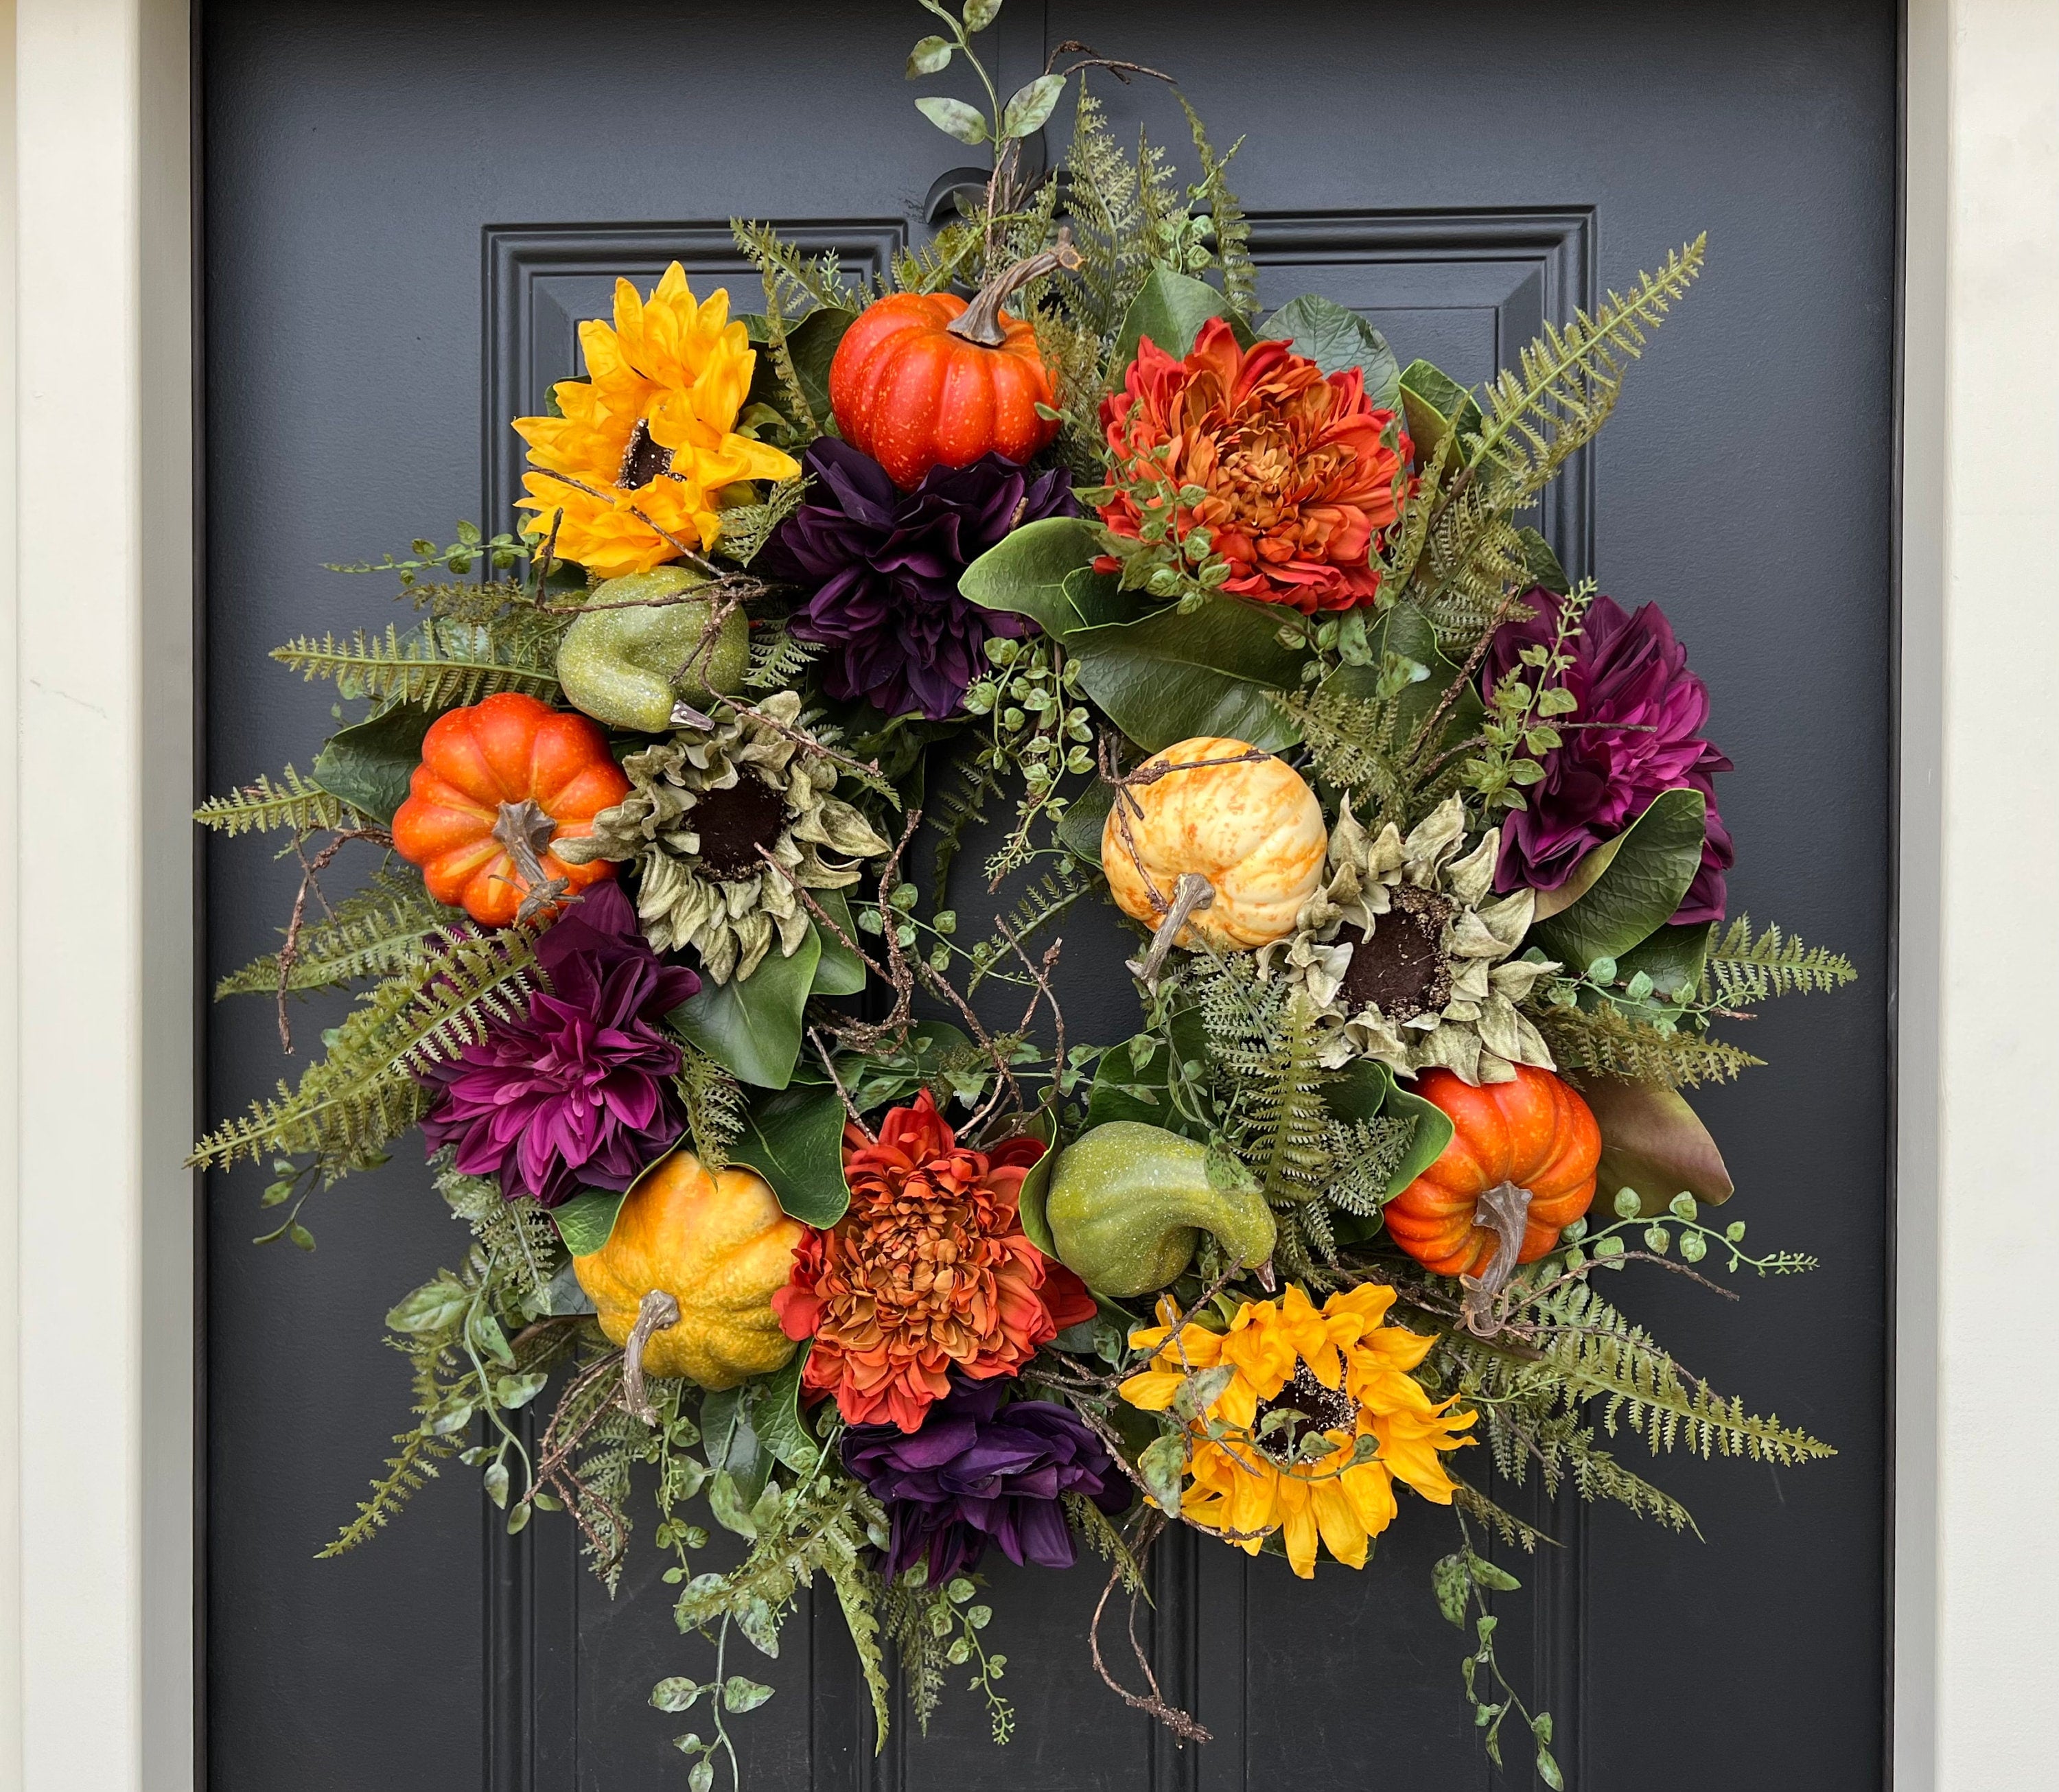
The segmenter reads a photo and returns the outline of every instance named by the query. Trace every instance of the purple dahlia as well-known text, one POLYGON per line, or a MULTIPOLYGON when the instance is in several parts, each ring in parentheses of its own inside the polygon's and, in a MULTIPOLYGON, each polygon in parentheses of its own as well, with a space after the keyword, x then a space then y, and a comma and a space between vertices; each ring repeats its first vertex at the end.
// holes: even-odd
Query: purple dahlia
POLYGON ((1012 1562, 1058 1568, 1072 1566, 1076 1548, 1058 1501, 1061 1493, 1078 1492, 1112 1515, 1128 1506, 1129 1491, 1103 1445, 1070 1408, 1054 1403, 1023 1400, 1004 1404, 1006 1390, 999 1379, 978 1382, 954 1372, 950 1392, 931 1407, 918 1431, 907 1434, 893 1424, 856 1424, 846 1429, 841 1447, 846 1466, 886 1508, 892 1533, 882 1570, 890 1579, 925 1559, 931 1587, 978 1567, 990 1545, 997 1545, 1012 1562))
POLYGON ((694 972, 661 962, 639 933, 630 902, 611 880, 593 886, 540 938, 536 960, 549 987, 536 993, 522 1021, 492 1024, 486 1037, 424 1074, 440 1091, 422 1126, 432 1149, 454 1147, 456 1167, 464 1174, 499 1176, 504 1195, 532 1194, 545 1207, 558 1205, 583 1186, 620 1189, 679 1136, 683 1122, 669 1081, 681 1067, 680 1049, 661 1027, 663 1017, 700 988, 694 972))
MULTIPOLYGON (((1628 613, 1607 596, 1596 596, 1585 612, 1563 683, 1578 701, 1559 746, 1543 756, 1543 779, 1524 789, 1527 806, 1505 822, 1495 886, 1500 890, 1559 888, 1588 852, 1631 826, 1658 794, 1671 788, 1693 788, 1706 798, 1706 836, 1700 867, 1672 922, 1682 925, 1720 919, 1724 910, 1726 870, 1734 860, 1732 840, 1718 812, 1712 775, 1732 770, 1732 762, 1702 735, 1710 709, 1707 687, 1687 666, 1687 655, 1662 610, 1650 602, 1628 613)), ((1519 664, 1524 647, 1552 645, 1561 599, 1539 587, 1527 594, 1535 619, 1504 626, 1495 635, 1482 668, 1483 690, 1488 691, 1519 664)))
POLYGON ((879 464, 850 444, 824 437, 803 456, 818 500, 804 504, 785 523, 759 560, 758 568, 809 587, 811 594, 789 625, 795 636, 831 645, 824 686, 834 698, 866 698, 890 715, 917 710, 932 720, 950 716, 984 664, 983 644, 991 635, 1020 635, 1027 626, 1021 617, 981 609, 958 595, 958 579, 966 566, 1022 524, 1078 511, 1063 470, 1034 474, 993 452, 962 468, 934 468, 913 491, 902 492, 879 464))

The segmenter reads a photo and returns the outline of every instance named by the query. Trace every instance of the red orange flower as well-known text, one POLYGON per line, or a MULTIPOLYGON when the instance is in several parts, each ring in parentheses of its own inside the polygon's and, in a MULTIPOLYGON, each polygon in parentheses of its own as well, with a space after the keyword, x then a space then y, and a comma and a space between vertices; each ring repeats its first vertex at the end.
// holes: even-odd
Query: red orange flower
POLYGON ((1198 524, 1213 535, 1213 550, 1233 568, 1224 591, 1312 612, 1346 610, 1374 600, 1380 578, 1369 558, 1381 532, 1396 521, 1406 490, 1410 444, 1393 412, 1372 406, 1356 368, 1327 376, 1284 341, 1266 340, 1241 348, 1225 320, 1207 322, 1185 360, 1176 360, 1145 337, 1121 390, 1106 398, 1101 411, 1117 492, 1100 515, 1112 531, 1136 539, 1143 519, 1122 484, 1126 473, 1203 492, 1200 502, 1176 508, 1173 532, 1181 539, 1198 524))
POLYGON ((846 1129, 844 1161, 850 1207, 833 1229, 810 1231, 797 1248, 791 1284, 773 1296, 786 1335, 815 1340, 803 1376, 807 1389, 834 1394, 847 1422, 896 1424, 904 1433, 917 1430, 930 1404, 948 1394, 952 1367, 978 1380, 1014 1373, 1063 1326, 1093 1316, 1093 1304, 1074 1277, 1044 1258, 1021 1229, 1018 1205, 1023 1178, 1045 1149, 1034 1137, 1011 1138, 987 1153, 961 1147, 925 1089, 912 1107, 889 1109, 875 1144, 854 1126, 846 1129))

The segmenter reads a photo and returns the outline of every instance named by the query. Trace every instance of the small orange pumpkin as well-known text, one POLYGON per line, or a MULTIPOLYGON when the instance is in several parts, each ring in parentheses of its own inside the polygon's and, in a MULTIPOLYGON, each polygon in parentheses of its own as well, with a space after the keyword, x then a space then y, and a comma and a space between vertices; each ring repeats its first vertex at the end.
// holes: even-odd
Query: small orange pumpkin
POLYGON ((1518 1064, 1515 1080, 1473 1087, 1441 1067, 1425 1069, 1416 1078, 1414 1092, 1442 1110, 1453 1121, 1454 1136, 1440 1156, 1383 1210, 1387 1230, 1403 1250, 1432 1270, 1445 1275, 1481 1274, 1495 1256, 1499 1240, 1496 1232, 1476 1223, 1478 1201, 1487 1191, 1506 1181, 1527 1190, 1531 1197, 1518 1263, 1534 1261, 1555 1248, 1562 1229, 1587 1212, 1594 1196, 1601 1143, 1599 1126, 1583 1099, 1560 1078, 1541 1069, 1518 1064))
POLYGON ((556 710, 527 695, 508 691, 445 713, 428 728, 408 796, 395 816, 392 830, 396 851, 423 870, 428 892, 440 902, 461 906, 477 921, 495 927, 512 923, 530 890, 556 879, 574 891, 615 874, 610 862, 568 866, 550 851, 555 840, 589 834, 595 814, 623 799, 630 783, 609 755, 603 731, 583 715, 556 710))
POLYGON ((1059 423, 1040 416, 1037 406, 1053 407, 1053 387, 1031 325, 1000 309, 1002 301, 1026 281, 1079 260, 1066 237, 1058 248, 1015 265, 968 301, 948 293, 893 293, 870 305, 845 333, 831 360, 830 391, 832 409, 843 437, 879 463, 902 489, 912 489, 934 466, 961 467, 994 452, 1019 463, 1048 444, 1059 423))
POLYGON ((1144 772, 1172 767, 1165 776, 1125 786, 1104 825, 1101 860, 1113 898, 1124 912, 1156 929, 1166 917, 1180 876, 1190 872, 1205 878, 1215 894, 1209 906, 1193 911, 1174 943, 1192 950, 1203 939, 1219 950, 1254 949, 1287 935, 1320 875, 1328 841, 1320 805, 1311 787, 1294 769, 1276 757, 1240 761, 1254 748, 1234 738, 1197 737, 1178 743, 1147 762, 1144 772))
POLYGON ((795 1350, 772 1309, 771 1295, 789 1280, 795 1248, 807 1229, 783 1213, 769 1184, 742 1165, 711 1172, 691 1152, 682 1148, 646 1171, 625 1197, 609 1238, 599 1251, 572 1259, 575 1276, 595 1306, 601 1329, 614 1344, 627 1344, 645 1296, 655 1291, 672 1295, 680 1310, 676 1323, 651 1332, 641 1358, 643 1372, 661 1377, 687 1377, 711 1390, 728 1388, 785 1365, 795 1350))

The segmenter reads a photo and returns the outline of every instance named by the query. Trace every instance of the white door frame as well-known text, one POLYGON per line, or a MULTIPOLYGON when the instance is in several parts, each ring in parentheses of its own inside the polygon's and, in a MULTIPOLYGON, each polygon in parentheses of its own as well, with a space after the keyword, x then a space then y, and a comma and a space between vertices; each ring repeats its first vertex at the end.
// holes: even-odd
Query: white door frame
MULTIPOLYGON (((192 1182, 177 1169, 194 1117, 193 765, 194 641, 190 30, 186 0, 0 0, 0 94, 14 126, 0 136, 0 498, 14 516, 13 554, 0 551, 0 1791, 178 1792, 193 1785, 194 1213, 192 1182)), ((2041 1782, 2050 1746, 2040 1721, 2059 1670, 2059 1550, 2044 1538, 2059 1470, 2049 1363, 2055 1332, 2034 1276, 2059 1256, 2059 1106, 2045 1032, 2059 1005, 2059 961, 2035 919, 2059 880, 2059 781, 2042 699, 2052 679, 2029 632, 2056 620, 2048 546, 2059 464, 2059 4, 2053 0, 1908 0, 1902 439, 1894 1755, 1900 1792, 1978 1792, 2041 1782)))

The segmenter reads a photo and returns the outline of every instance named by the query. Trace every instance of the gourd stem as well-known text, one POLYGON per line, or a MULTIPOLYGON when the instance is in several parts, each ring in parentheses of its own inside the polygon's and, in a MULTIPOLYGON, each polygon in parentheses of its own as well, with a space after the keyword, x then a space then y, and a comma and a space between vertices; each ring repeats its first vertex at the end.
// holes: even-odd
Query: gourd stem
POLYGON ((675 1296, 663 1289, 647 1291, 640 1301, 637 1315, 624 1346, 623 1404, 626 1411, 650 1427, 655 1428, 660 1416, 648 1400, 645 1389, 643 1357, 652 1334, 679 1323, 682 1313, 675 1296))
POLYGON ((1006 333, 1000 321, 1001 307, 1010 297, 1030 282, 1061 269, 1073 270, 1081 265, 1081 257, 1073 245, 1069 227, 1061 227, 1054 246, 1016 263, 989 281, 975 295, 961 314, 945 326, 947 333, 985 347, 998 348, 1006 344, 1006 333))
POLYGON ((1129 966, 1141 982, 1148 985, 1154 981, 1163 962, 1192 914, 1213 906, 1216 894, 1213 886, 1201 873, 1184 872, 1175 884, 1172 901, 1153 935, 1150 950, 1141 962, 1131 961, 1129 966))

